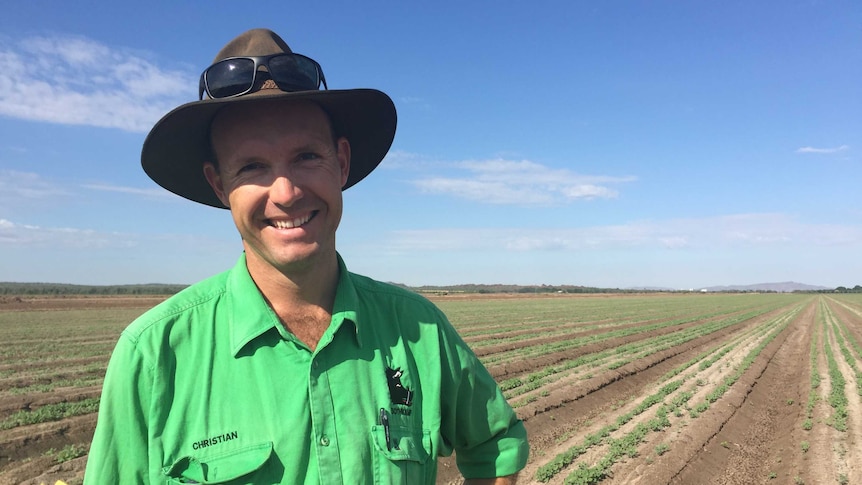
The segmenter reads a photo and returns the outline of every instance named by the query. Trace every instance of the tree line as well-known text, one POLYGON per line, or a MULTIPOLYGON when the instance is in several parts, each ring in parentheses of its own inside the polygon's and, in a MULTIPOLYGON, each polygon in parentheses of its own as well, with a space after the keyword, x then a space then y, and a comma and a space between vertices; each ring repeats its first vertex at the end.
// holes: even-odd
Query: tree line
POLYGON ((172 295, 187 287, 187 285, 155 284, 115 285, 84 285, 49 283, 26 283, 0 282, 0 295, 120 295, 172 295))
MULTIPOLYGON (((83 285, 52 283, 26 283, 0 282, 0 295, 120 295, 173 295, 189 285, 161 284, 112 285, 83 285)), ((534 294, 561 293, 635 293, 648 292, 651 290, 637 289, 602 288, 565 285, 543 285, 529 286, 494 284, 469 284, 442 286, 431 286, 411 287, 406 285, 396 284, 407 289, 421 293, 445 294, 452 293, 473 293, 484 294, 507 293, 534 294)), ((834 289, 807 291, 796 291, 804 293, 862 293, 862 286, 857 285, 852 288, 841 286, 834 289)), ((729 291, 733 292, 747 292, 745 291, 729 291)), ((760 292, 774 292, 772 291, 756 291, 760 292)))
POLYGON ((818 292, 825 293, 862 293, 862 286, 857 285, 852 288, 847 288, 843 286, 838 287, 833 290, 821 290, 818 292))
POLYGON ((395 284, 418 293, 431 293, 435 294, 456 293, 488 294, 507 293, 532 294, 567 293, 639 293, 643 290, 635 290, 612 288, 605 288, 565 285, 529 285, 485 284, 469 284, 438 286, 427 286, 413 287, 395 284))

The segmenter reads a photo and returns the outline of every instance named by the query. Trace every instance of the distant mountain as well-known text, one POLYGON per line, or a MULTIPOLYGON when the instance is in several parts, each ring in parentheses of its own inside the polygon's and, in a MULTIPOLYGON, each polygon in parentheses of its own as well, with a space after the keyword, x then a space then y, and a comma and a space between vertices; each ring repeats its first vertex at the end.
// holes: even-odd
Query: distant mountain
POLYGON ((781 282, 777 283, 765 283, 746 285, 715 286, 702 288, 702 290, 713 292, 728 291, 765 291, 782 292, 805 291, 815 291, 832 289, 827 287, 810 285, 794 282, 781 282))

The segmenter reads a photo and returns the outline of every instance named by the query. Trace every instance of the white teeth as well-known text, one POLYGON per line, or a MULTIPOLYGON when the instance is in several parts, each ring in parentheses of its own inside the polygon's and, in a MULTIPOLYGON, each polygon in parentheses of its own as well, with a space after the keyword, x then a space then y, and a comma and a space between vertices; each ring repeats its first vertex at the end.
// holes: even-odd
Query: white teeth
POLYGON ((271 224, 275 227, 279 229, 288 229, 298 227, 308 222, 311 218, 311 214, 301 218, 297 218, 290 221, 282 220, 271 220, 271 224))

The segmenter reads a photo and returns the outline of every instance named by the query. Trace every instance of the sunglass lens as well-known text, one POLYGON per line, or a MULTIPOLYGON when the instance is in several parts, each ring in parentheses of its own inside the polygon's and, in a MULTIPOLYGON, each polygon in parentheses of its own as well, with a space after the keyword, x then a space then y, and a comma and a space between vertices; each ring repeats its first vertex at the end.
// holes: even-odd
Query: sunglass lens
POLYGON ((255 64, 253 60, 249 59, 229 59, 215 64, 208 69, 206 73, 206 84, 208 92, 212 98, 221 98, 233 96, 243 93, 251 89, 254 77, 254 70, 255 64))
POLYGON ((298 55, 282 55, 280 56, 272 57, 269 61, 270 74, 282 90, 288 91, 311 90, 319 89, 320 81, 317 68, 313 61, 298 55))

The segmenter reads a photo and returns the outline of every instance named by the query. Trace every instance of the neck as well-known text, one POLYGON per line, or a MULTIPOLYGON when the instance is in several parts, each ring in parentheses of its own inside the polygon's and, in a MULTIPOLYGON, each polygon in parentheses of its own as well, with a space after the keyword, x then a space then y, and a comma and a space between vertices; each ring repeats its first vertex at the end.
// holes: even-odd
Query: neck
POLYGON ((274 267, 246 248, 246 263, 250 274, 255 283, 286 329, 313 350, 330 324, 339 275, 338 260, 334 253, 326 259, 303 264, 304 268, 292 268, 288 271, 274 267))
POLYGON ((318 258, 313 262, 309 262, 289 268, 277 268, 262 260, 251 251, 247 250, 246 255, 247 267, 252 278, 264 296, 274 308, 300 308, 312 306, 331 312, 334 301, 339 275, 338 259, 334 254, 327 258, 318 258))

